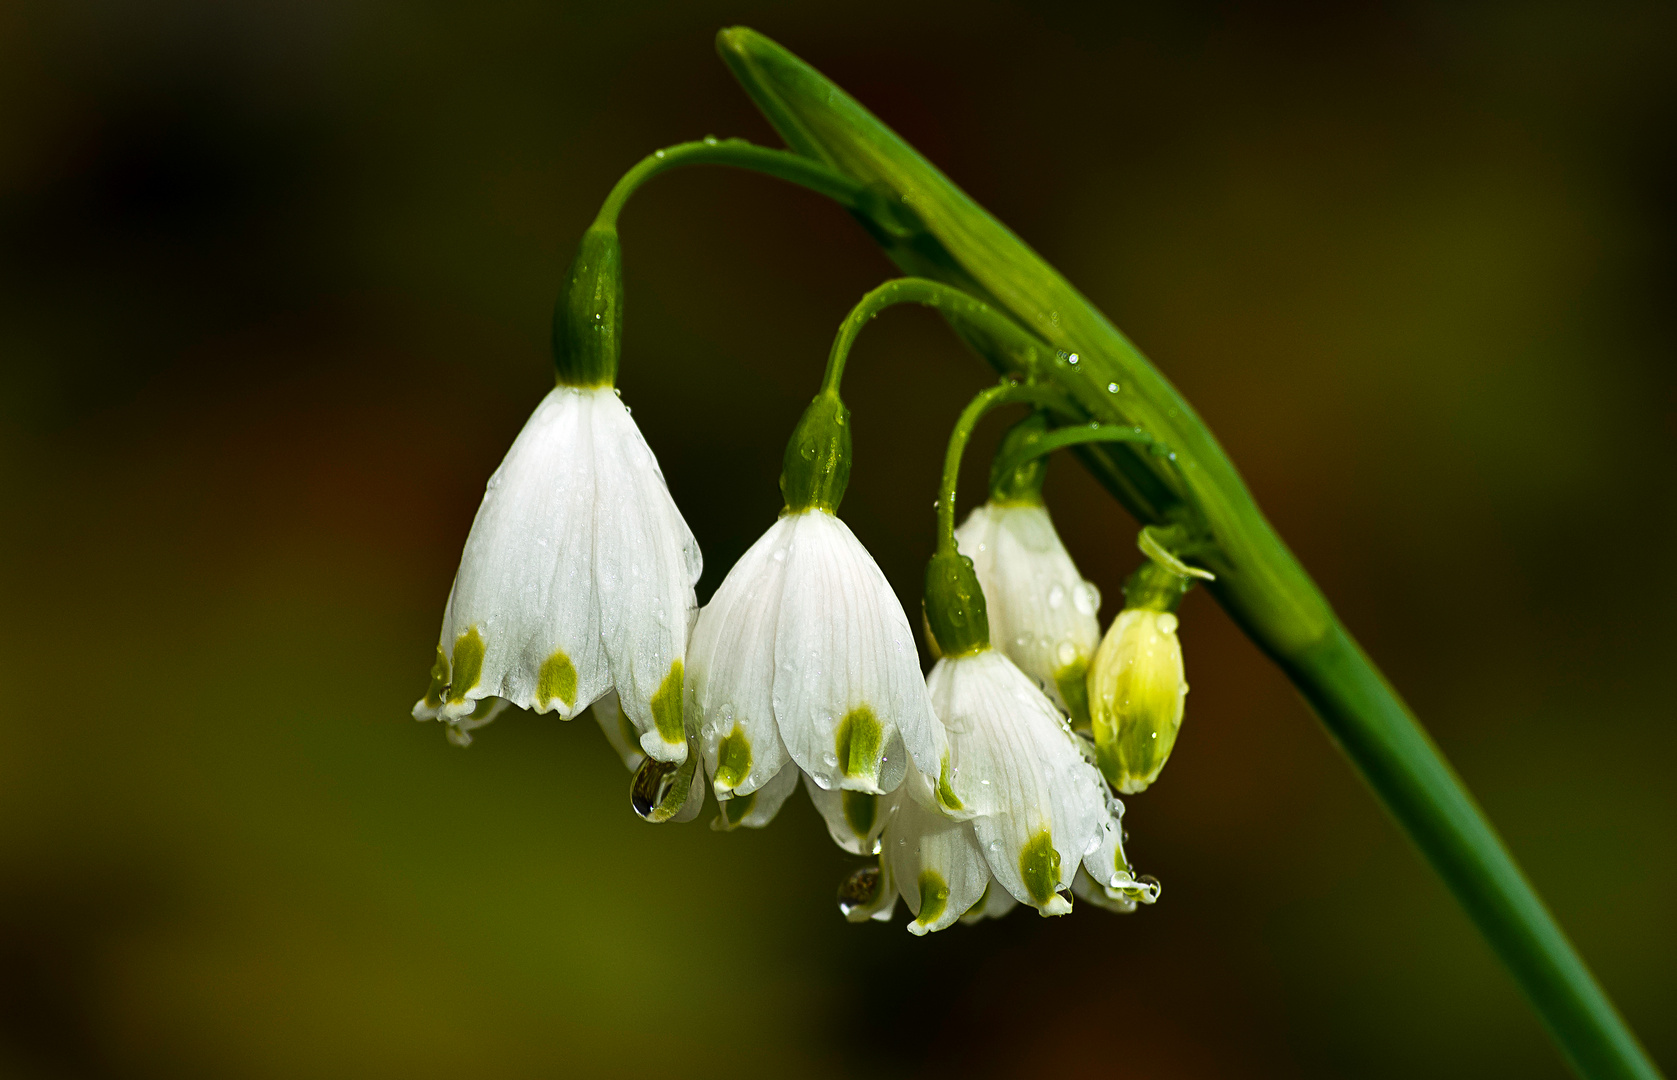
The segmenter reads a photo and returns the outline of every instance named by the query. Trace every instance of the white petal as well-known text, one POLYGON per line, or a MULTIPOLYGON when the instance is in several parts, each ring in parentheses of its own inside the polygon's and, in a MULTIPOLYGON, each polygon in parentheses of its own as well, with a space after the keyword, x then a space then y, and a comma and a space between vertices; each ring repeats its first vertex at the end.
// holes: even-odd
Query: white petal
POLYGON ((916 917, 907 927, 912 934, 921 935, 946 928, 973 908, 983 897, 992 875, 980 850, 970 822, 952 820, 934 809, 930 782, 918 772, 899 789, 895 810, 884 833, 884 860, 889 860, 900 895, 916 917), (904 794, 911 787, 925 790, 904 794))
POLYGON ((1020 902, 1033 904, 1044 914, 1061 914, 1071 907, 1058 893, 1069 886, 1083 857, 1099 843, 1101 823, 1107 812, 1098 773, 1083 759, 1074 735, 1038 687, 1001 653, 989 650, 973 655, 938 661, 928 680, 934 705, 948 732, 951 756, 946 785, 973 818, 975 835, 996 879, 1020 902))
POLYGON ((942 736, 927 699, 914 641, 904 610, 875 562, 843 522, 822 510, 787 515, 793 525, 776 645, 775 710, 783 741, 792 757, 820 786, 879 792, 893 788, 908 763, 890 758, 895 735, 899 735, 915 765, 935 774, 942 756, 942 736))
POLYGON ((719 799, 719 815, 712 826, 724 832, 738 827, 761 828, 770 823, 798 784, 799 770, 789 762, 780 772, 770 777, 756 790, 744 795, 736 794, 727 799, 719 799))
POLYGON ((618 754, 626 767, 632 772, 637 770, 646 755, 641 751, 638 741, 638 733, 621 710, 618 697, 615 691, 609 691, 593 704, 591 711, 608 742, 618 754))
POLYGON ((1046 507, 1027 505, 999 505, 988 503, 974 510, 955 533, 960 552, 972 559, 986 598, 992 644, 1040 684, 1051 699, 1063 709, 1068 708, 1068 687, 1081 722, 1086 722, 1087 701, 1083 683, 1088 664, 1100 642, 1098 589, 1082 577, 1056 532, 1046 507))
POLYGON ((1000 918, 1011 912, 1018 904, 1017 900, 1005 889, 996 884, 992 879, 980 901, 961 917, 960 922, 965 925, 972 925, 986 918, 1000 918))
POLYGON ((610 681, 593 581, 595 483, 588 392, 559 386, 544 398, 491 478, 469 534, 445 614, 439 648, 451 667, 447 699, 438 703, 437 712, 444 720, 469 716, 482 698, 496 696, 539 712, 558 710, 567 720, 607 690, 610 681))
POLYGON ((1107 888, 1096 882, 1086 870, 1080 870, 1073 881, 1072 890, 1077 899, 1115 913, 1126 914, 1134 912, 1137 906, 1137 901, 1119 891, 1107 888))
POLYGON ((812 801, 826 822, 831 837, 843 850, 860 855, 872 855, 881 851, 880 837, 888 821, 894 802, 891 796, 848 789, 823 789, 805 774, 804 785, 812 801))
POLYGON ((1108 811, 1102 822, 1097 844, 1083 859, 1082 879, 1089 883, 1088 887, 1101 895, 1096 904, 1114 910, 1131 911, 1138 904, 1153 904, 1158 898, 1161 889, 1157 879, 1136 873, 1124 851, 1122 820, 1124 806, 1118 798, 1108 796, 1108 811))
POLYGON ((695 728, 717 796, 750 794, 790 763, 774 714, 775 642, 792 518, 781 518, 735 564, 711 600, 699 613, 687 657, 686 679, 690 724, 695 728))
POLYGON ((688 748, 683 719, 683 659, 697 606, 693 588, 703 566, 698 546, 669 493, 656 459, 614 391, 603 387, 589 391, 596 486, 595 513, 594 586, 599 596, 600 632, 623 710, 641 733, 641 746, 650 756, 667 761, 683 761, 688 748))
POLYGON ((474 711, 455 720, 445 722, 446 735, 450 743, 457 746, 464 747, 471 745, 473 731, 488 724, 507 708, 508 702, 501 698, 484 698, 477 701, 474 711))

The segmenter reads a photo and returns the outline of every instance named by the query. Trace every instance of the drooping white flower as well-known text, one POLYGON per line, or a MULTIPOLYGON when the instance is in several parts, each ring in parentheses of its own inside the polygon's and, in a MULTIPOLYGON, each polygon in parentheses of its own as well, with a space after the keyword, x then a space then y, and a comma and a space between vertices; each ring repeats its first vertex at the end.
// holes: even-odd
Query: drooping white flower
MULTIPOLYGON (((916 771, 898 790, 888 806, 880 863, 914 917, 907 929, 917 935, 944 929, 958 920, 967 924, 1008 914, 1018 902, 1006 884, 998 881, 991 863, 1002 851, 988 852, 979 839, 980 819, 952 816, 942 803, 950 798, 948 790, 940 800, 931 780, 916 771)), ((1099 809, 1088 803, 1091 783, 1101 797, 1106 791, 1085 763, 1083 770, 1056 749, 1053 753, 1068 770, 1085 804, 1079 811, 1094 811, 1098 822, 1094 847, 1081 856, 1081 866, 1066 851, 1055 854, 1071 859, 1075 870, 1070 885, 1075 896, 1112 911, 1133 911, 1138 903, 1153 903, 1159 887, 1152 879, 1136 879, 1122 850, 1121 803, 1111 798, 1099 809)), ((1066 900, 1057 895, 1048 907, 1038 905, 1045 915, 1063 913, 1066 900)), ((1064 890, 1063 874, 1054 889, 1064 890)))
POLYGON ((699 548, 673 501, 652 452, 613 388, 559 385, 545 397, 490 480, 473 524, 446 608, 430 690, 413 709, 417 719, 441 719, 463 736, 489 719, 491 697, 568 720, 614 687, 642 752, 660 761, 681 762, 688 753, 682 715, 683 660, 696 607, 694 588, 702 566, 699 548))
POLYGON ((1069 890, 1080 862, 1100 850, 1110 813, 1099 772, 1084 758, 1075 734, 1037 685, 1002 653, 988 648, 938 660, 927 680, 934 706, 948 733, 949 760, 937 783, 937 798, 946 813, 969 818, 977 850, 996 882, 1017 900, 1035 907, 1044 915, 1064 914, 1072 908, 1063 893, 1069 890))
POLYGON ((840 845, 861 853, 877 850, 878 827, 883 825, 876 797, 897 787, 910 763, 935 771, 943 755, 942 731, 931 710, 907 616, 877 564, 843 522, 823 508, 786 511, 739 561, 698 617, 688 658, 688 706, 718 799, 740 799, 779 783, 790 788, 799 769, 809 778, 811 793, 840 845))
POLYGON ((999 502, 992 500, 974 510, 954 534, 960 552, 970 558, 986 596, 991 642, 1044 688, 1045 692, 1081 726, 1088 724, 1088 703, 1085 678, 1090 661, 1100 641, 1098 589, 1082 577, 1055 530, 1047 509, 1038 502, 999 502))

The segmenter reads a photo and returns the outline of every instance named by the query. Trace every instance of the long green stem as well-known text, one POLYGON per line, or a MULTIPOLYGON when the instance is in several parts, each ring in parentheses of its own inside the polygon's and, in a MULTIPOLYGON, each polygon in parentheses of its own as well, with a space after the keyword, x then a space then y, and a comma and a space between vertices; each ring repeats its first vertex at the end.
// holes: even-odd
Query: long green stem
MULTIPOLYGON (((1204 557, 1218 577, 1208 588, 1241 627, 1295 682, 1359 772, 1453 892, 1519 982, 1575 1070, 1584 1077, 1654 1080, 1661 1075, 1499 839, 1494 829, 1408 708, 1340 623, 1325 598, 1259 509, 1235 467, 1193 409, 1127 338, 1039 256, 834 83, 776 44, 743 27, 719 33, 717 48, 740 82, 794 151, 891 197, 881 205, 911 205, 921 231, 895 233, 875 221, 868 230, 903 271, 953 284, 1008 314, 1067 358, 1050 375, 1092 420, 1139 426, 1175 450, 1183 491, 1175 498, 1165 472, 1129 448, 1080 448, 1080 456, 1144 524, 1169 524, 1173 506, 1190 506, 1215 544, 1204 557)), ((1008 355, 985 352, 1002 371, 1020 371, 1008 355)))

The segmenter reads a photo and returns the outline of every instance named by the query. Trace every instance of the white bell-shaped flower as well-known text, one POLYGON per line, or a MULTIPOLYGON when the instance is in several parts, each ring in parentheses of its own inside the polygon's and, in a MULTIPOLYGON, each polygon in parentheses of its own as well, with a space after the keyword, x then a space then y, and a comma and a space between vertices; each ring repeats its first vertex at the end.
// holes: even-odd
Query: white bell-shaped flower
POLYGON ((1087 669, 1101 638, 1097 615, 1101 598, 1096 587, 1083 578, 1057 534, 1046 507, 1035 501, 997 502, 993 500, 975 509, 954 533, 959 551, 970 558, 985 594, 992 643, 1036 681, 1079 727, 1088 724, 1087 669))
POLYGON ((683 661, 696 608, 694 588, 702 566, 700 551, 669 493, 657 461, 613 388, 559 385, 545 397, 490 480, 473 524, 446 609, 430 689, 413 711, 418 719, 441 719, 462 736, 492 716, 491 697, 568 720, 614 687, 641 751, 658 761, 681 762, 688 753, 682 714, 683 661))
POLYGON ((878 565, 835 513, 849 472, 849 415, 835 393, 823 392, 806 411, 788 445, 782 485, 787 505, 781 516, 735 565, 698 618, 688 659, 687 706, 719 801, 748 797, 778 782, 789 790, 788 768, 800 769, 836 840, 852 852, 876 851, 883 821, 876 797, 897 787, 910 764, 935 772, 943 756, 943 733, 932 712, 907 616, 878 565))
POLYGON ((995 880, 1019 902, 1033 905, 1044 915, 1064 914, 1072 908, 1065 896, 1081 861, 1099 848, 1108 814, 1105 789, 1097 769, 1084 759, 1076 735, 1038 686, 1007 657, 991 649, 940 659, 927 679, 935 710, 944 724, 949 742, 949 765, 939 781, 938 798, 946 812, 969 817, 977 847, 995 880))
POLYGON ((802 770, 813 782, 812 793, 836 834, 858 838, 843 845, 859 852, 877 839, 877 809, 871 798, 897 787, 910 762, 935 772, 942 757, 942 735, 927 698, 913 636, 901 605, 876 563, 841 520, 823 509, 784 513, 736 564, 697 620, 688 660, 688 703, 718 799, 744 798, 772 783, 790 765, 802 770))
MULTIPOLYGON (((997 878, 979 836, 980 820, 952 817, 942 803, 930 779, 916 772, 900 787, 888 806, 880 863, 915 917, 907 929, 917 935, 944 929, 958 920, 967 924, 1008 914, 1018 902, 1008 886, 997 878)), ((1111 911, 1133 911, 1138 903, 1150 904, 1157 898, 1159 885, 1151 878, 1136 878, 1122 850, 1122 804, 1111 798, 1098 816, 1095 844, 1074 867, 1071 886, 1074 895, 1111 911)), ((1090 799, 1088 771, 1065 759, 1085 800, 1090 799)), ((1063 913, 1064 896, 1056 896, 1044 914, 1063 913)), ((1096 810, 1089 802, 1078 813, 1096 810)), ((1062 874, 1055 891, 1065 888, 1062 874)), ((1104 795, 1097 778, 1093 785, 1104 795)))

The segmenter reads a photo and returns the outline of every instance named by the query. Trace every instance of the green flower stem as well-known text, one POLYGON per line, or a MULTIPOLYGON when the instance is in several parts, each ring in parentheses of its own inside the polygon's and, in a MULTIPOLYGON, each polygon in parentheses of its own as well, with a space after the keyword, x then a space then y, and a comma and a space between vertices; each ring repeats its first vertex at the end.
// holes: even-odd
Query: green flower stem
POLYGON ((1061 412, 1067 408, 1066 400, 1055 388, 1038 384, 1005 382, 978 393, 962 411, 949 437, 937 506, 937 552, 941 555, 956 552, 954 537, 957 481, 962 457, 978 422, 991 410, 1008 404, 1030 404, 1061 412))
MULTIPOLYGON (((1342 625, 1308 574, 1264 517, 1236 470, 1203 421, 1135 346, 1046 262, 845 92, 777 44, 743 27, 718 34, 719 54, 793 151, 844 175, 878 195, 878 207, 912 207, 917 230, 889 229, 857 208, 870 233, 904 272, 952 284, 1010 316, 1057 351, 1048 376, 1093 420, 1144 430, 1175 452, 1182 488, 1173 487, 1175 470, 1124 444, 1078 447, 1079 456, 1145 526, 1191 522, 1214 542, 1202 557, 1218 577, 1206 586, 1237 623, 1294 681, 1334 738, 1501 956, 1577 1072, 1584 1077, 1653 1080, 1660 1075, 1435 744, 1342 625)), ((985 353, 1003 371, 1020 371, 1005 354, 985 353)))
POLYGON ((1038 458, 1060 449, 1092 443, 1133 443, 1155 448, 1161 447, 1151 436, 1138 428, 1103 425, 1096 420, 1086 424, 1057 428, 1041 436, 1018 451, 997 460, 993 468, 999 473, 1009 473, 1038 458))
POLYGON ((870 195, 867 186, 810 159, 787 151, 758 146, 741 139, 707 139, 677 144, 654 152, 632 167, 611 190, 596 216, 595 227, 615 228, 620 212, 630 197, 647 180, 678 167, 697 165, 727 166, 765 174, 802 186, 825 196, 852 211, 880 220, 887 231, 904 232, 914 228, 905 212, 893 214, 878 195, 870 195))
POLYGON ((838 393, 851 346, 863 328, 882 311, 896 304, 913 303, 938 309, 983 355, 1006 355, 1011 369, 1029 374, 1046 373, 1053 350, 1005 314, 964 291, 937 281, 913 277, 889 280, 864 295, 843 321, 830 349, 821 391, 838 393))

